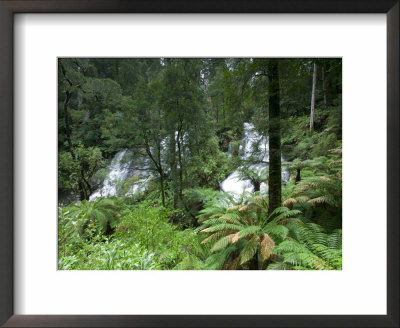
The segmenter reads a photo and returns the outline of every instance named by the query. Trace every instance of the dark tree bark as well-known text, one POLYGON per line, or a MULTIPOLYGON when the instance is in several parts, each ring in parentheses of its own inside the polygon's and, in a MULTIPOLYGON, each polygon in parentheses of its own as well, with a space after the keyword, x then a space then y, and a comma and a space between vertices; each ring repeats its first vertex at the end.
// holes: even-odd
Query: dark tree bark
MULTIPOLYGON (((76 161, 77 159, 73 147, 71 137, 71 129, 69 123, 70 119, 69 118, 69 114, 68 107, 73 93, 67 90, 65 92, 66 97, 64 101, 63 111, 64 111, 65 128, 65 132, 68 145, 69 151, 73 160, 76 161)), ((84 171, 81 167, 81 178, 79 182, 78 181, 79 187, 80 200, 88 200, 90 196, 91 192, 91 187, 89 183, 85 180, 84 175, 84 171)), ((66 74, 66 70, 60 59, 59 62, 63 76, 68 85, 72 88, 72 82, 68 79, 66 74)))
POLYGON ((296 176, 295 181, 296 184, 301 181, 301 169, 299 168, 297 168, 297 172, 296 176))
POLYGON ((160 143, 158 143, 157 148, 157 158, 152 154, 150 144, 145 131, 143 131, 143 136, 145 148, 146 152, 150 159, 153 163, 157 172, 158 172, 160 179, 160 188, 162 200, 162 204, 165 208, 165 199, 164 178, 164 172, 161 161, 161 147, 160 143))
POLYGON ((323 89, 324 101, 324 105, 326 109, 328 105, 327 97, 326 80, 325 72, 325 68, 323 65, 322 70, 322 83, 323 89))
POLYGON ((176 150, 176 143, 175 130, 172 130, 169 139, 169 147, 168 145, 169 151, 169 159, 168 163, 170 168, 170 179, 172 187, 173 195, 173 201, 174 209, 178 209, 178 190, 176 182, 177 180, 177 171, 176 150))
POLYGON ((317 70, 317 66, 316 62, 314 62, 313 77, 312 92, 311 103, 310 122, 310 131, 314 130, 314 118, 315 102, 316 84, 317 70))
POLYGON ((182 120, 180 120, 180 124, 177 135, 178 158, 179 168, 179 197, 183 202, 183 170, 182 151, 182 131, 183 125, 182 120))
POLYGON ((254 188, 254 192, 259 192, 260 190, 260 188, 261 182, 256 180, 252 180, 252 183, 254 188))
POLYGON ((68 105, 72 94, 68 91, 65 92, 66 97, 64 103, 63 109, 64 113, 65 131, 67 141, 69 150, 73 159, 75 160, 75 152, 74 154, 71 138, 71 132, 69 124, 69 120, 68 105))
POLYGON ((276 208, 281 206, 281 162, 280 117, 280 104, 279 85, 278 62, 276 59, 270 59, 268 63, 268 76, 269 80, 268 89, 269 111, 269 154, 270 158, 269 163, 269 188, 268 192, 269 200, 269 214, 273 212, 276 208))

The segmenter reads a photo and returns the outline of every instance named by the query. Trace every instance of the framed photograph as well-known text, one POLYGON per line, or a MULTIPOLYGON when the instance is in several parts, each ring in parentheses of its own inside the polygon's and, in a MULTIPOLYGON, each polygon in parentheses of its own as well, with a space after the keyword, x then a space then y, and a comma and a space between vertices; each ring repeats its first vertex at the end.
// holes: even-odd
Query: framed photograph
POLYGON ((187 3, 180 1, 0 1, 1 125, 0 198, 2 213, 0 224, 0 323, 6 327, 69 326, 77 327, 206 326, 326 327, 330 326, 399 327, 398 249, 399 145, 399 1, 279 1, 257 2, 247 1, 187 3))

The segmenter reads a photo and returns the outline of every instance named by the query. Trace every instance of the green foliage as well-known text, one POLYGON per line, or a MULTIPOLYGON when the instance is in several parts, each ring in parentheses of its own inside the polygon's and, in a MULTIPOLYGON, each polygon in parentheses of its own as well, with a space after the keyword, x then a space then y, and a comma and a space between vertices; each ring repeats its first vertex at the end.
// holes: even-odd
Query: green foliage
POLYGON ((279 103, 280 131, 271 131, 268 68, 269 58, 60 58, 58 68, 58 134, 59 242, 59 269, 139 270, 154 269, 204 270, 213 269, 341 269, 342 191, 341 58, 279 58, 279 103), (271 184, 268 167, 259 170, 256 140, 253 157, 242 158, 244 122, 253 123, 258 134, 268 137, 281 135, 282 166, 290 170, 291 179, 282 189, 282 205, 268 215, 269 200, 260 195, 260 183, 271 184), (119 198, 102 198, 88 203, 89 197, 104 180, 109 171, 105 167, 115 154, 123 150, 131 155, 130 168, 145 175, 132 175, 116 184, 119 198), (239 171, 241 178, 252 182, 255 193, 242 195, 240 200, 219 191, 220 184, 234 171, 239 171), (309 130, 311 88, 314 62, 319 66, 313 131, 309 130), (130 195, 129 191, 142 180, 146 176, 143 192, 130 195), (83 201, 64 206, 78 198, 83 201))
POLYGON ((283 205, 293 208, 301 209, 305 214, 306 219, 312 222, 316 222, 321 225, 329 232, 341 227, 342 213, 342 180, 341 157, 341 148, 330 150, 330 155, 326 157, 321 157, 314 159, 313 166, 303 170, 303 179, 295 185, 288 186, 290 195, 287 195, 285 200, 283 201, 283 205))
POLYGON ((73 150, 75 158, 73 158, 71 152, 59 152, 58 171, 59 189, 64 190, 72 190, 78 194, 84 191, 89 194, 93 191, 93 186, 89 183, 95 174, 103 165, 103 161, 101 151, 96 147, 91 147, 85 148, 81 143, 73 150))
POLYGON ((111 199, 102 199, 92 202, 87 202, 75 209, 78 205, 73 206, 60 210, 59 229, 59 269, 98 269, 102 270, 117 269, 125 270, 166 269, 173 269, 189 254, 201 255, 204 251, 200 244, 199 237, 190 229, 181 231, 169 222, 169 211, 161 207, 152 207, 150 203, 144 202, 124 210, 121 215, 113 215, 119 219, 114 221, 115 232, 109 236, 102 235, 103 230, 96 228, 96 221, 86 221, 90 216, 92 220, 104 218, 110 214, 108 211, 111 199), (89 240, 80 237, 91 235, 89 240))
POLYGON ((290 227, 290 233, 293 238, 284 241, 274 248, 274 253, 278 255, 274 257, 275 261, 268 266, 268 269, 286 269, 305 270, 309 269, 318 270, 342 270, 342 247, 341 243, 342 237, 342 232, 339 228, 328 235, 321 226, 313 223, 301 224, 297 223, 290 227))
POLYGON ((119 212, 121 208, 121 204, 117 199, 107 198, 99 198, 91 202, 85 200, 74 203, 64 208, 59 208, 59 239, 63 241, 71 237, 71 235, 75 237, 83 236, 89 238, 95 235, 108 233, 115 228, 119 218, 121 215, 119 212))
POLYGON ((202 242, 202 244, 213 243, 211 250, 213 254, 206 264, 210 264, 213 268, 222 269, 229 269, 245 268, 249 269, 262 268, 265 266, 265 262, 270 259, 275 245, 286 239, 289 230, 282 224, 286 223, 301 212, 296 210, 291 210, 285 207, 278 208, 268 215, 268 202, 262 196, 249 196, 243 203, 233 205, 228 196, 223 205, 223 202, 212 200, 206 203, 204 210, 200 211, 199 221, 203 224, 196 230, 208 235, 202 242))
POLYGON ((213 188, 227 176, 232 168, 226 153, 219 150, 217 137, 213 137, 206 140, 204 145, 192 159, 192 162, 188 168, 188 176, 191 180, 187 182, 193 186, 209 187, 213 188))
POLYGON ((315 119, 315 124, 319 125, 321 128, 310 133, 309 128, 309 116, 294 116, 285 120, 281 120, 283 135, 281 142, 282 142, 282 149, 286 160, 291 162, 296 159, 299 161, 311 160, 317 157, 328 155, 330 149, 341 147, 341 129, 338 128, 341 126, 341 106, 332 108, 317 115, 315 119))
POLYGON ((160 269, 160 267, 154 258, 154 254, 137 244, 128 245, 122 241, 112 239, 105 238, 99 239, 95 242, 87 244, 82 244, 75 251, 71 251, 70 247, 66 246, 66 252, 64 255, 62 249, 59 253, 59 261, 58 265, 60 270, 149 270, 160 269))

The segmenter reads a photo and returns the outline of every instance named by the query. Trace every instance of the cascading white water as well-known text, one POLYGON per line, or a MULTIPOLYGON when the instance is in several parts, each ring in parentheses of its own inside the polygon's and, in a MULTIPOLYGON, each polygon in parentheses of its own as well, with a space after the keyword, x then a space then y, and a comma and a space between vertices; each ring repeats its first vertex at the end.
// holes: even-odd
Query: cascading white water
POLYGON ((92 201, 99 197, 116 196, 117 194, 117 190, 118 184, 122 181, 126 179, 129 173, 129 162, 124 162, 123 160, 128 150, 124 150, 119 152, 118 152, 111 162, 108 174, 103 183, 103 185, 100 189, 96 191, 90 196, 89 201, 92 201))
MULTIPOLYGON (((267 168, 269 160, 269 146, 268 137, 259 135, 255 129, 253 124, 248 123, 244 123, 244 136, 242 140, 242 144, 239 149, 239 151, 242 160, 247 160, 251 159, 259 164, 254 164, 249 166, 249 170, 250 170, 259 175, 267 168)), ((237 198, 244 192, 253 192, 254 187, 250 180, 241 179, 241 175, 239 170, 236 170, 223 181, 220 186, 223 191, 232 193, 237 198)), ((289 179, 289 171, 283 168, 282 173, 282 181, 287 182, 289 179)), ((267 186, 265 183, 261 183, 260 190, 264 194, 267 190, 267 186)))
POLYGON ((136 170, 131 168, 135 162, 131 159, 125 159, 129 153, 127 150, 122 150, 115 155, 109 166, 109 172, 103 183, 102 187, 96 191, 90 196, 89 201, 92 201, 100 197, 114 196, 118 196, 122 182, 131 176, 138 176, 138 180, 133 184, 131 188, 125 195, 132 195, 138 192, 142 192, 146 189, 148 181, 150 174, 146 170, 148 167, 148 161, 145 161, 142 165, 142 170, 136 170))
MULTIPOLYGON (((124 195, 132 195, 138 192, 142 192, 147 188, 148 182, 153 176, 149 173, 150 162, 148 158, 126 159, 129 152, 125 149, 116 154, 109 166, 109 172, 103 183, 102 187, 91 195, 89 200, 92 201, 99 197, 118 196, 122 182, 132 176, 138 176, 137 181, 132 185, 130 190, 124 195)), ((248 169, 259 175, 268 167, 269 157, 269 150, 268 137, 262 136, 256 132, 253 124, 248 123, 244 123, 244 135, 239 148, 239 153, 242 160, 257 163, 249 166, 248 169)), ((220 186, 223 191, 233 193, 237 198, 244 192, 253 192, 254 187, 249 179, 241 179, 240 170, 236 170, 223 181, 220 186)), ((289 179, 289 172, 283 168, 282 173, 282 181, 287 182, 289 179)), ((267 185, 261 182, 260 189, 263 194, 267 191, 267 185)), ((167 140, 165 138, 162 142, 163 147, 166 147, 167 140)), ((229 145, 228 153, 232 156, 232 147, 229 145)))

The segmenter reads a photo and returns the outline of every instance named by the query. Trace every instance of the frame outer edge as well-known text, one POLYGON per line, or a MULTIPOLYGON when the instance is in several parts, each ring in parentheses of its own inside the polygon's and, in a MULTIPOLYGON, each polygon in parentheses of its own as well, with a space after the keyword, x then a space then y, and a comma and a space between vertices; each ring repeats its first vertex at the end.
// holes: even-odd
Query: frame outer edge
POLYGON ((399 19, 400 5, 398 1, 387 14, 387 314, 395 327, 399 327, 399 241, 399 187, 400 183, 399 174, 400 169, 399 164, 399 152, 400 148, 399 137, 399 55, 399 19))
POLYGON ((13 13, 0 2, 0 99, 0 200, 0 274, 0 326, 13 314, 13 240, 13 13))
POLYGON ((396 4, 396 0, 285 0, 206 0, 198 1, 176 0, 61 0, 2 0, 12 11, 24 13, 139 13, 386 13, 396 4))
MULTIPOLYGON (((0 206, 1 210, 0 231, 0 326, 10 319, 6 326, 19 326, 27 324, 31 326, 61 326, 62 316, 27 316, 13 315, 13 194, 13 126, 8 124, 13 121, 13 12, 51 12, 50 7, 40 8, 17 8, 12 5, 6 8, 3 1, 0 1, 0 87, 0 147, 1 151, 0 162, 0 206)), ((388 305, 387 316, 382 316, 377 325, 389 327, 399 327, 399 283, 398 279, 399 269, 398 257, 399 253, 399 243, 398 239, 399 225, 399 148, 399 59, 399 1, 392 1, 393 6, 387 14, 387 122, 388 139, 387 144, 387 167, 388 173, 387 188, 388 268, 387 279, 389 287, 387 297, 388 305)), ((82 326, 75 321, 85 319, 83 326, 90 326, 96 322, 95 315, 90 318, 86 316, 70 316, 71 321, 67 321, 67 325, 82 326)), ((118 316, 114 322, 117 326, 126 326, 132 324, 131 320, 118 316)), ((145 326, 153 326, 150 319, 146 324, 138 320, 137 324, 145 326)), ((335 323, 335 319, 332 326, 343 325, 341 320, 335 323)), ((54 12, 66 12, 65 8, 54 12)), ((164 322, 165 327, 172 323, 164 322)), ((56 1, 61 5, 65 1, 56 1)), ((44 3, 51 4, 47 1, 38 1, 44 3)), ((76 2, 72 7, 78 7, 76 2)), ((371 12, 376 10, 370 8, 371 12)))

